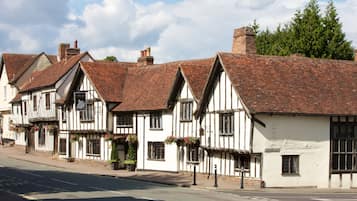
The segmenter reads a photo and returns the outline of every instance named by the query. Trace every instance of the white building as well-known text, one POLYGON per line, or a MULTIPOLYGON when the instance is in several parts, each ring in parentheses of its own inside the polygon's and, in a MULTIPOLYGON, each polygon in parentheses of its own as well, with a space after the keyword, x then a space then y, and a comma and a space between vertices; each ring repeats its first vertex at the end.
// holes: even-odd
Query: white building
POLYGON ((201 146, 214 152, 210 159, 212 165, 217 165, 219 174, 230 175, 236 175, 235 166, 243 165, 247 172, 247 177, 261 179, 266 187, 291 187, 348 188, 357 187, 356 143, 357 129, 357 80, 353 75, 357 73, 357 62, 322 59, 314 59, 296 56, 284 57, 255 55, 254 33, 248 27, 235 30, 233 44, 233 53, 218 53, 202 97, 199 103, 197 115, 200 119, 203 132, 201 146))
POLYGON ((41 53, 37 55, 13 54, 4 53, 2 56, 1 68, 0 87, 0 92, 1 96, 0 101, 0 133, 2 133, 2 137, 15 140, 15 144, 25 145, 25 135, 23 129, 18 129, 22 124, 22 107, 20 103, 21 96, 17 95, 18 91, 29 81, 30 75, 34 72, 40 71, 47 67, 52 63, 56 62, 56 56, 50 55, 46 55, 45 53, 41 53), (12 107, 13 102, 19 103, 12 107))
POLYGON ((68 91, 69 85, 73 78, 80 61, 87 61, 92 60, 91 56, 86 52, 82 54, 75 44, 75 47, 70 49, 69 44, 60 44, 59 49, 59 55, 60 61, 39 72, 33 73, 30 82, 23 86, 20 91, 22 103, 24 105, 23 110, 23 118, 27 120, 24 124, 30 124, 29 133, 29 140, 28 145, 30 150, 49 151, 56 153, 58 146, 58 120, 56 106, 56 100, 62 100, 68 91))

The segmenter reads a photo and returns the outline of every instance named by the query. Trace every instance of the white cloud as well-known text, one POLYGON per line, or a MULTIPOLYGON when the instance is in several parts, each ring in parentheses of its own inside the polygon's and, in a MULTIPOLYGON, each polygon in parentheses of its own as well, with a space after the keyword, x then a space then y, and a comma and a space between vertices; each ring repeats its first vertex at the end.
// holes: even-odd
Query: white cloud
MULTIPOLYGON (((0 15, 0 39, 2 43, 1 51, 12 51, 37 52, 46 51, 55 54, 58 42, 71 42, 77 39, 82 50, 89 50, 99 59, 103 58, 108 55, 116 55, 118 59, 135 61, 140 49, 151 46, 153 55, 157 62, 161 62, 179 59, 199 58, 212 56, 218 51, 231 51, 233 29, 250 24, 255 18, 263 30, 267 28, 273 29, 278 25, 288 22, 296 11, 303 8, 309 0, 291 0, 287 1, 275 0, 227 0, 223 1, 211 0, 184 0, 167 3, 160 1, 142 4, 132 0, 91 0, 79 3, 74 0, 59 1, 60 3, 44 0, 33 0, 30 7, 27 0, 13 0, 11 1, 0 1, 0 7, 5 8, 0 15)), ((344 0, 335 2, 345 32, 348 40, 353 40, 353 45, 357 47, 357 32, 354 21, 357 5, 356 0, 344 0)), ((327 1, 320 0, 323 8, 327 1)))

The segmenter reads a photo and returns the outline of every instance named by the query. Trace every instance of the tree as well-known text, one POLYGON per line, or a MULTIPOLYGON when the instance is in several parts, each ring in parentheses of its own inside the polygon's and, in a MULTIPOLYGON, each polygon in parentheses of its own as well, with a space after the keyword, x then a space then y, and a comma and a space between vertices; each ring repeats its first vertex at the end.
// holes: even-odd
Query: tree
POLYGON ((104 58, 105 61, 118 62, 117 58, 114 56, 106 56, 108 57, 104 58))
POLYGON ((333 1, 330 1, 326 9, 324 17, 321 15, 317 0, 310 0, 303 10, 295 13, 290 23, 281 26, 280 24, 274 32, 267 30, 259 32, 259 25, 254 21, 253 25, 251 25, 257 34, 256 42, 258 54, 271 55, 279 55, 283 56, 297 53, 302 54, 308 57, 317 58, 346 59, 353 59, 354 52, 350 41, 345 40, 345 35, 342 31, 342 25, 339 21, 336 9, 334 6, 333 1))

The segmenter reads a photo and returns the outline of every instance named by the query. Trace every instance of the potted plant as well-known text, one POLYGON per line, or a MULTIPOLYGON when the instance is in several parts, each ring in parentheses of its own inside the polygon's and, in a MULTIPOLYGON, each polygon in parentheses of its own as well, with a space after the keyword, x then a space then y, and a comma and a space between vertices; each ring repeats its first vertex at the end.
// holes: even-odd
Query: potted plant
POLYGON ((114 170, 118 170, 119 168, 119 159, 117 150, 116 143, 115 143, 112 141, 111 159, 110 161, 111 165, 111 169, 114 170))
POLYGON ((175 142, 176 142, 177 138, 174 136, 169 136, 165 139, 165 143, 167 144, 171 144, 175 142))
POLYGON ((136 147, 137 139, 136 135, 128 135, 128 136, 126 140, 128 143, 128 153, 127 160, 124 161, 124 163, 126 166, 128 171, 134 171, 136 167, 136 147))

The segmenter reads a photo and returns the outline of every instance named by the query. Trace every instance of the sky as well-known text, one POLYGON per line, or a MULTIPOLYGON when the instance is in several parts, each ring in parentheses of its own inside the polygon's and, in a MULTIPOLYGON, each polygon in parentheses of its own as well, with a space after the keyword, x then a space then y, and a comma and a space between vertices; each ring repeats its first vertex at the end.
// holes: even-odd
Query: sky
MULTIPOLYGON (((297 10, 304 8, 308 0, 290 0, 286 1, 278 0, 59 0, 0 0, 0 52, 27 53, 37 53, 44 52, 57 55, 58 43, 65 42, 73 44, 73 40, 77 40, 81 51, 88 51, 98 60, 110 55, 116 56, 121 61, 135 61, 139 55, 140 50, 150 46, 156 63, 183 59, 204 58, 213 56, 219 51, 231 51, 233 30, 237 28, 251 24, 255 19, 262 29, 268 28, 273 29, 280 24, 288 22, 297 10)), ((353 46, 357 48, 357 29, 355 25, 355 21, 357 10, 357 0, 334 0, 347 40, 352 41, 353 46)), ((328 0, 318 1, 323 12, 328 0)))

